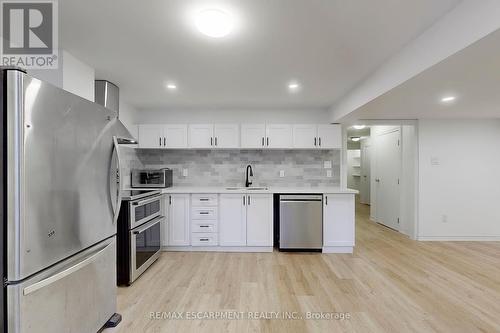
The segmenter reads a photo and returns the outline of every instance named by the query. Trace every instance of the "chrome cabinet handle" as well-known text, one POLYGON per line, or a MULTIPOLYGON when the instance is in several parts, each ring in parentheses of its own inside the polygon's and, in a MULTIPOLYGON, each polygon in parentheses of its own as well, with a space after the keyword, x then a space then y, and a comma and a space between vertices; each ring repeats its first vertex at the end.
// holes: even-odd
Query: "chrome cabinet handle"
POLYGON ((325 205, 328 205, 328 196, 325 196, 325 205))
POLYGON ((315 136, 314 141, 314 146, 317 146, 317 139, 315 136))
POLYGON ((243 196, 243 204, 245 207, 245 196, 243 196))
POLYGON ((248 205, 252 204, 251 203, 250 195, 248 195, 248 205))
POLYGON ((169 205, 173 204, 172 203, 172 198, 173 197, 169 196, 169 205))
POLYGON ((205 211, 203 212, 199 212, 200 215, 207 215, 210 213, 205 211))
POLYGON ((318 141, 319 143, 320 148, 321 146, 321 137, 319 137, 318 141))
POLYGON ((265 144, 265 140, 263 136, 262 138, 262 145, 264 148, 265 144))
POLYGON ((162 144, 162 139, 163 138, 159 137, 159 145, 161 148, 162 144))
POLYGON ((269 137, 267 137, 267 146, 269 146, 269 137))
POLYGON ((200 241, 209 241, 209 239, 207 238, 201 238, 200 241))
POLYGON ((166 148, 166 139, 164 136, 163 140, 163 144, 166 148))
POLYGON ((213 137, 211 137, 210 140, 210 145, 213 146, 213 137))
POLYGON ((209 198, 200 198, 199 201, 209 201, 209 198))
POLYGON ((217 140, 219 138, 215 137, 215 146, 217 146, 218 145, 217 140))
POLYGON ((208 228, 211 226, 207 225, 201 225, 198 227, 203 228, 208 228))

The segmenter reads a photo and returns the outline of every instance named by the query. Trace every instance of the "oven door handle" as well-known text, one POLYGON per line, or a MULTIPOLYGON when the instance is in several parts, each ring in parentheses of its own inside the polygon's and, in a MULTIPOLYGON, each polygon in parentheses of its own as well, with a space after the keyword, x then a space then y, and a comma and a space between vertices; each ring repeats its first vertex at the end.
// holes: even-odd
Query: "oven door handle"
POLYGON ((155 224, 159 223, 165 219, 165 217, 161 216, 157 218, 156 218, 151 221, 132 230, 131 232, 136 235, 141 233, 148 229, 154 225, 157 225, 155 224))
POLYGON ((135 206, 140 206, 159 200, 161 200, 161 196, 154 196, 156 197, 146 199, 144 200, 132 202, 132 205, 135 206))

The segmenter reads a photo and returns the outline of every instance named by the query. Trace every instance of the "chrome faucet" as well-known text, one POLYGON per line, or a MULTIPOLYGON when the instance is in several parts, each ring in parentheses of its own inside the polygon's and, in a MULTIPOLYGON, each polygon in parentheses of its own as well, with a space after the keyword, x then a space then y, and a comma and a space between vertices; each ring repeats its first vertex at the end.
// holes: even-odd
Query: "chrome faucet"
POLYGON ((251 183, 253 182, 249 181, 249 176, 252 177, 253 177, 253 171, 251 165, 247 165, 246 170, 246 179, 245 186, 248 187, 253 184, 251 183), (250 174, 249 172, 250 170, 250 174))

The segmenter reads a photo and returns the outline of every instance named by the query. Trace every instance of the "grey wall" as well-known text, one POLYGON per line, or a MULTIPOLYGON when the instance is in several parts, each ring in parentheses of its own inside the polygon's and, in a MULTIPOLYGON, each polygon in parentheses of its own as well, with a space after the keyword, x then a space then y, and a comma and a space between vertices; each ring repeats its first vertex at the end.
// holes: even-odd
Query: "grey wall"
MULTIPOLYGON (((123 151, 123 158, 126 162, 123 171, 125 175, 130 175, 130 168, 155 168, 168 167, 174 169, 174 186, 239 186, 244 185, 246 164, 251 164, 254 170, 253 185, 292 186, 340 186, 340 150, 319 151, 307 150, 170 150, 154 150, 128 149, 123 151), (332 161, 333 177, 327 178, 327 169, 323 169, 324 161, 332 161), (188 169, 188 177, 182 177, 182 169, 188 169), (279 170, 285 170, 285 177, 279 178, 279 170)), ((130 177, 126 177, 125 184, 130 184, 130 177)))

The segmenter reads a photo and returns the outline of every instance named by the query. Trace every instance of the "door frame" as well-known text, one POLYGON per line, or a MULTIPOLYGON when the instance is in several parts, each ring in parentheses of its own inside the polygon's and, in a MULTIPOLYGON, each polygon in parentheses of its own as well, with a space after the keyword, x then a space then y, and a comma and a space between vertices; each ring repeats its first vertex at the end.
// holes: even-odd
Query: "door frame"
MULTIPOLYGON (((418 200, 419 186, 419 168, 418 163, 419 157, 418 153, 419 131, 418 120, 379 120, 361 119, 356 121, 343 124, 343 145, 341 157, 341 186, 345 188, 347 184, 347 129, 355 124, 361 124, 369 126, 401 126, 402 153, 405 158, 402 161, 401 174, 402 186, 401 190, 402 200, 400 200, 400 216, 405 226, 404 228, 400 228, 400 232, 406 235, 413 240, 417 240, 418 230, 418 211, 419 204, 418 200)), ((372 149, 371 158, 374 158, 375 153, 372 149)), ((372 178, 374 177, 372 168, 372 178)), ((372 141, 372 147, 374 146, 372 141)))

